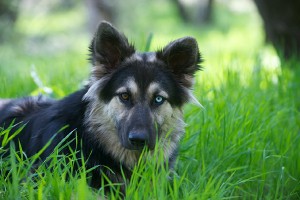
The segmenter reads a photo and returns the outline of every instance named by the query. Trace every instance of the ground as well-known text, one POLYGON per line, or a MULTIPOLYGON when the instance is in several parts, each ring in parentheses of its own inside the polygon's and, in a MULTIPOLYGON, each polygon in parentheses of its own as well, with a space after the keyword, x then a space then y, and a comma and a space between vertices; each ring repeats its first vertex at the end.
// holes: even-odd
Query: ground
MULTIPOLYGON (((171 174, 161 166, 162 160, 158 153, 157 160, 149 160, 147 166, 143 162, 134 170, 134 175, 127 189, 127 199, 300 199, 300 111, 300 72, 297 61, 281 63, 272 47, 265 44, 260 19, 254 11, 240 12, 232 12, 222 4, 216 7, 215 24, 199 27, 181 23, 179 18, 175 15, 175 9, 164 3, 159 6, 154 4, 142 19, 138 19, 131 27, 120 24, 120 29, 124 30, 129 39, 142 51, 147 47, 147 38, 152 32, 153 36, 150 49, 155 50, 176 38, 188 35, 196 37, 204 59, 203 70, 197 74, 194 92, 204 108, 190 104, 185 107, 186 134, 181 142, 178 161, 175 167, 176 172, 172 181, 167 177, 171 174), (142 21, 147 16, 149 23, 142 21), (152 15, 151 9, 157 11, 152 15)), ((60 98, 74 91, 82 86, 88 75, 90 68, 87 58, 90 36, 83 31, 84 21, 78 14, 83 8, 79 7, 66 12, 36 17, 29 15, 18 21, 17 27, 26 39, 10 41, 0 46, 0 98, 10 98, 37 94, 41 92, 55 98, 60 98)), ((11 198, 42 199, 46 198, 63 199, 94 199, 103 195, 103 190, 91 190, 86 183, 86 170, 82 169, 76 176, 72 175, 72 168, 66 164, 73 156, 60 158, 54 151, 51 172, 42 164, 36 171, 32 172, 32 162, 35 158, 27 159, 21 154, 13 154, 5 159, 0 159, 0 198, 11 198)), ((111 186, 112 193, 108 195, 110 199, 119 199, 118 186, 111 186)), ((1 130, 0 134, 5 135, 9 130, 1 130)))

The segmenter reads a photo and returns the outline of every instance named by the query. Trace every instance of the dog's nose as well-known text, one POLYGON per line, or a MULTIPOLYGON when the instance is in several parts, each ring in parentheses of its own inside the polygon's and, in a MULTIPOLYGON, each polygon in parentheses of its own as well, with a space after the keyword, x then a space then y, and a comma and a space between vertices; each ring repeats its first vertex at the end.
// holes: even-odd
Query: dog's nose
POLYGON ((144 146, 148 144, 149 140, 149 136, 147 132, 145 131, 136 131, 134 132, 130 132, 128 138, 130 142, 131 145, 138 149, 143 148, 144 146))

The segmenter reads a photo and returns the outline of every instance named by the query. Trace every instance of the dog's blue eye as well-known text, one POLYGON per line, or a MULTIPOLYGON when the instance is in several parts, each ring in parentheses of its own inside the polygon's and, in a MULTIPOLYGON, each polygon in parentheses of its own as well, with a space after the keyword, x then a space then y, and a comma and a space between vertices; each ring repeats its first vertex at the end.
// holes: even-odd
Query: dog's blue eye
POLYGON ((165 98, 161 96, 160 97, 159 95, 155 97, 154 102, 154 103, 158 105, 162 104, 165 100, 165 98))

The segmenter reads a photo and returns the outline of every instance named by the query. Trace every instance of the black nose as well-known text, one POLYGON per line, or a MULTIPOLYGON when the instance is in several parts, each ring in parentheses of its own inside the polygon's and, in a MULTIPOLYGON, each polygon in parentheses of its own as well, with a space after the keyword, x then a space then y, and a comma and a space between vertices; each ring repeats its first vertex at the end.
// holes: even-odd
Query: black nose
POLYGON ((144 146, 148 144, 149 138, 149 136, 147 132, 145 131, 139 131, 135 132, 130 132, 128 138, 131 145, 135 148, 140 149, 138 148, 143 148, 144 146))

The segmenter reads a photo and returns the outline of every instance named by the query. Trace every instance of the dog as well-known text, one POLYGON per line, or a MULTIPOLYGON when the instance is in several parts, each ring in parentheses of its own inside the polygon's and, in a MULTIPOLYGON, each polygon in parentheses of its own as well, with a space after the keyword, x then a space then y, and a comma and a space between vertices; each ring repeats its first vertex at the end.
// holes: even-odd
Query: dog
MULTIPOLYGON (((45 160, 53 151, 56 146, 63 140, 70 146, 61 150, 64 155, 70 153, 70 149, 80 153, 76 156, 85 158, 87 168, 97 168, 92 171, 90 185, 95 188, 101 187, 101 174, 104 173, 112 183, 124 183, 124 177, 129 180, 132 174, 132 170, 137 163, 144 147, 151 152, 157 144, 163 153, 164 158, 172 169, 177 155, 178 144, 184 133, 184 125, 182 110, 184 104, 190 101, 200 105, 191 92, 196 71, 200 70, 202 61, 199 51, 197 41, 191 37, 186 37, 175 40, 156 52, 150 52, 140 53, 136 51, 133 45, 129 43, 127 38, 108 22, 101 22, 89 47, 92 70, 87 84, 81 89, 60 100, 55 100, 41 96, 16 99, 6 99, 0 101, 0 127, 5 129, 14 124, 11 133, 22 127, 20 133, 12 139, 16 144, 20 143, 27 157, 33 156, 51 141, 50 145, 40 154, 40 159, 45 160), (75 141, 74 137, 81 142, 80 148, 75 141)), ((1 145, 4 138, 0 138, 1 145)))

